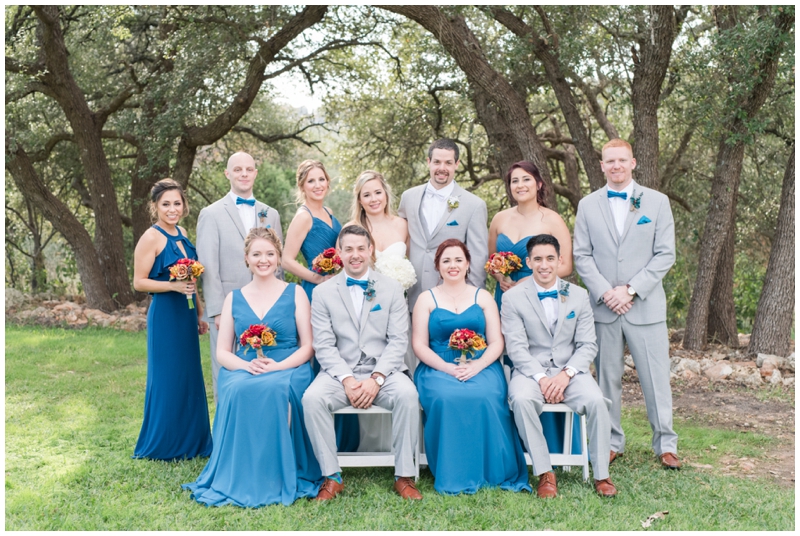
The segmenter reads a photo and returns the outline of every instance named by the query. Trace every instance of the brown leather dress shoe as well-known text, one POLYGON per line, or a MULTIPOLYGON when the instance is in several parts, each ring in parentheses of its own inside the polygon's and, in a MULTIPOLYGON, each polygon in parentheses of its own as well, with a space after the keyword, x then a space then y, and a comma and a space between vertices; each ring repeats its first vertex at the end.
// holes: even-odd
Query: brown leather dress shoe
POLYGON ((404 499, 418 500, 422 500, 423 497, 417 489, 413 480, 411 477, 400 477, 395 481, 394 486, 395 491, 404 499))
POLYGON ((609 465, 611 465, 617 458, 621 458, 623 455, 623 453, 618 452, 611 450, 610 453, 609 461, 609 465))
POLYGON ((662 467, 666 469, 677 470, 681 469, 681 463, 676 454, 667 452, 661 455, 660 458, 662 467))
POLYGON ((598 494, 604 497, 615 497, 617 494, 617 490, 614 485, 609 478, 601 480, 595 480, 595 488, 598 494))
POLYGON ((327 478, 322 485, 319 490, 318 494, 316 498, 317 501, 323 501, 330 500, 336 497, 338 494, 342 492, 344 487, 343 483, 339 483, 332 479, 327 478))
POLYGON ((557 486, 555 474, 552 471, 541 474, 539 478, 539 482, 537 486, 537 494, 539 498, 553 498, 557 496, 557 486))

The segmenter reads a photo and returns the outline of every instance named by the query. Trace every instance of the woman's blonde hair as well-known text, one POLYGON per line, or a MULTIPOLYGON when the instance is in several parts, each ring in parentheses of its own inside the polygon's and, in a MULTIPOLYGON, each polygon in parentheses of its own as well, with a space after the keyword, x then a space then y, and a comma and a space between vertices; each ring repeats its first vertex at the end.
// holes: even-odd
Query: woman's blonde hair
POLYGON ((154 223, 158 220, 157 204, 164 193, 171 190, 177 190, 181 197, 183 208, 181 219, 189 215, 189 207, 182 187, 178 182, 170 178, 165 178, 155 183, 150 192, 150 202, 148 208, 151 219, 154 223))
POLYGON ((297 169, 296 176, 296 182, 297 190, 295 195, 297 204, 304 204, 306 200, 305 194, 303 187, 311 170, 316 168, 321 169, 328 183, 328 188, 327 194, 330 190, 331 179, 326 170, 323 164, 319 161, 309 159, 300 163, 297 169))
POLYGON ((371 180, 375 179, 379 181, 386 194, 387 201, 383 212, 388 216, 394 215, 393 206, 395 199, 393 194, 391 188, 381 173, 371 170, 364 170, 357 178, 353 189, 354 197, 353 203, 351 211, 350 220, 358 222, 364 228, 371 231, 366 212, 360 202, 360 194, 365 184, 371 180))
POLYGON ((268 241, 274 246, 279 258, 282 256, 282 244, 280 239, 277 234, 273 229, 269 228, 253 227, 248 233, 245 239, 244 244, 245 265, 249 268, 246 258, 249 253, 252 243, 258 239, 263 239, 268 241))

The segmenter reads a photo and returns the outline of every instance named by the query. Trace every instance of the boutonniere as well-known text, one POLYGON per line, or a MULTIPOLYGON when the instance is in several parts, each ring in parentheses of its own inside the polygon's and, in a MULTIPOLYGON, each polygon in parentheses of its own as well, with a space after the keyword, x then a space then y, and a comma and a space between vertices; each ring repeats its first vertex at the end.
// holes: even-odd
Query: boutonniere
POLYGON ((447 204, 449 209, 451 210, 455 209, 459 207, 459 198, 455 196, 449 196, 447 200, 447 204))
POLYGON ((267 216, 269 208, 267 208, 262 210, 258 213, 259 220, 261 225, 265 225, 265 220, 267 216))
POLYGON ((559 294, 561 297, 561 303, 566 302, 566 300, 569 295, 569 291, 570 283, 566 282, 562 280, 561 282, 561 286, 559 290, 559 294))
POLYGON ((635 188, 630 198, 630 202, 631 206, 630 211, 632 212, 639 209, 641 204, 641 199, 643 195, 642 191, 637 197, 635 188))
POLYGON ((366 301, 372 301, 376 294, 375 287, 374 289, 375 280, 370 279, 366 288, 364 291, 364 294, 366 301))

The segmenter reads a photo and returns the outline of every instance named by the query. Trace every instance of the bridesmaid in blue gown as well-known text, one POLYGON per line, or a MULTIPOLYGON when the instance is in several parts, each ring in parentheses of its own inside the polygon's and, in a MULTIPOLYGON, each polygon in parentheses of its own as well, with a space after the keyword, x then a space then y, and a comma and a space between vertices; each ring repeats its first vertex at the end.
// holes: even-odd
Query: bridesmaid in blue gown
MULTIPOLYGON (((547 191, 537 167, 530 162, 522 161, 512 165, 505 177, 505 184, 511 208, 497 213, 492 220, 489 231, 489 254, 510 251, 519 257, 523 264, 523 268, 507 277, 497 274, 492 275, 497 282, 494 298, 499 311, 501 309, 503 293, 521 281, 530 277, 532 273, 524 262, 527 255, 526 244, 532 236, 543 233, 555 236, 561 245, 562 263, 557 276, 564 278, 571 276, 573 269, 572 242, 569 230, 564 221, 558 213, 548 208, 546 204, 547 191)), ((545 413, 540 416, 546 441, 551 452, 563 452, 564 414, 545 413)), ((573 450, 579 453, 580 445, 579 421, 576 419, 573 431, 573 450)), ((511 367, 511 362, 505 356, 504 363, 511 367)))
POLYGON ((470 256, 465 244, 456 239, 450 239, 443 242, 436 251, 435 262, 444 283, 420 296, 414 308, 412 342, 414 351, 421 361, 415 372, 415 381, 423 411, 425 451, 430 469, 435 479, 434 488, 441 494, 475 493, 482 487, 497 487, 513 491, 530 491, 527 468, 520 440, 507 402, 507 385, 499 358, 503 348, 499 314, 490 294, 466 283, 470 256), (454 362, 461 356, 461 351, 448 349, 450 335, 457 329, 471 329, 484 337, 488 345, 486 349, 476 352, 466 364, 454 362))
POLYGON ((134 251, 134 287, 137 291, 150 293, 152 298, 147 317, 147 348, 148 362, 143 423, 133 457, 165 460, 186 459, 211 454, 212 446, 206 392, 202 372, 198 334, 206 333, 209 325, 202 320, 202 305, 195 294, 195 283, 182 281, 169 281, 169 268, 182 258, 197 259, 195 249, 178 223, 180 219, 188 214, 188 208, 181 185, 170 179, 163 179, 155 184, 151 191, 150 211, 156 223, 142 235, 134 251), (192 297, 196 308, 189 309, 187 297, 192 297))
POLYGON ((292 283, 286 284, 275 277, 275 270, 280 265, 281 243, 272 229, 253 228, 245 239, 245 261, 253 274, 252 282, 227 296, 223 305, 217 352, 221 367, 218 382, 219 399, 214 424, 214 450, 206 466, 196 481, 182 486, 192 491, 192 498, 205 505, 214 506, 232 504, 242 507, 257 507, 279 503, 287 505, 302 497, 315 497, 323 479, 305 427, 301 398, 314 377, 308 361, 313 353, 310 319, 310 306, 303 289, 292 283), (254 324, 263 324, 276 332, 275 346, 262 346, 263 358, 258 358, 256 349, 239 344, 240 335, 254 324))
MULTIPOLYGON (((296 175, 297 200, 301 205, 287 230, 282 266, 284 270, 299 278, 309 300, 312 300, 313 289, 319 284, 331 278, 332 275, 323 276, 310 269, 314 258, 328 248, 335 247, 342 225, 324 205, 324 200, 330 190, 330 178, 323 164, 314 160, 305 160, 298 167, 296 175), (308 267, 304 266, 295 258, 301 253, 308 267)), ((334 420, 337 438, 337 447, 340 452, 355 452, 358 448, 360 434, 357 415, 337 415, 334 420)), ((320 371, 319 364, 314 360, 312 364, 315 376, 320 371)))

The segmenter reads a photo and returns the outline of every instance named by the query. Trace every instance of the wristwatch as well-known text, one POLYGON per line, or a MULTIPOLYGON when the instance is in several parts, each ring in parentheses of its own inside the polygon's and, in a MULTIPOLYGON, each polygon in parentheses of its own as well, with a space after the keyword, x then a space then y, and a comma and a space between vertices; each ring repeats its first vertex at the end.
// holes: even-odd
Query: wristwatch
POLYGON ((636 292, 630 284, 628 284, 626 285, 627 289, 627 293, 632 297, 636 296, 636 292))
POLYGON ((370 376, 376 382, 379 387, 383 387, 385 380, 384 376, 378 373, 374 373, 370 376))
POLYGON ((565 366, 562 370, 565 372, 570 379, 574 377, 575 375, 575 370, 565 366))

